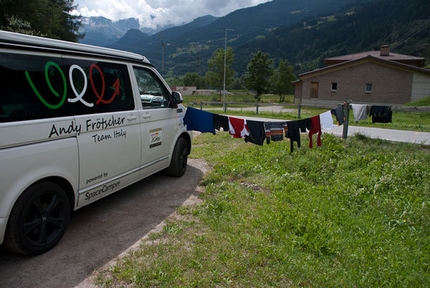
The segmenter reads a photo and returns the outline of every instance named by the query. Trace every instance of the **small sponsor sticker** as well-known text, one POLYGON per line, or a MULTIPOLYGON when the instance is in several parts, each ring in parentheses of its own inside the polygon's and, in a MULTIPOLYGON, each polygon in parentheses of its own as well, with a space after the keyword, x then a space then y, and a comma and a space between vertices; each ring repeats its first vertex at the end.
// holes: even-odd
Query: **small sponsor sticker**
POLYGON ((162 145, 162 128, 158 128, 150 130, 150 148, 153 148, 162 145))

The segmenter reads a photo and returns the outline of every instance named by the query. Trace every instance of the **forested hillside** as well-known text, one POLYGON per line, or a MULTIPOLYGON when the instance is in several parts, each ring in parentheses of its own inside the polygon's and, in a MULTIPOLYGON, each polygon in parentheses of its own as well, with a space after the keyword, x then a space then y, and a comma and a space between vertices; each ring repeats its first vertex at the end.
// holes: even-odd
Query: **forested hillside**
POLYGON ((363 0, 336 14, 307 19, 293 26, 284 26, 274 30, 263 38, 257 39, 235 49, 236 59, 243 59, 243 62, 236 63, 236 70, 243 71, 242 67, 247 63, 247 56, 258 51, 264 51, 276 59, 287 59, 295 66, 296 72, 308 71, 323 66, 323 58, 377 49, 382 45, 389 44, 392 52, 425 57, 429 57, 430 29, 430 0, 390 0, 368 1, 363 0))
POLYGON ((324 58, 377 49, 382 45, 389 44, 392 52, 429 58, 430 28, 430 0, 384 0, 330 1, 324 9, 318 10, 316 5, 323 3, 318 1, 308 1, 304 4, 313 4, 312 9, 300 2, 275 0, 264 4, 236 11, 209 24, 184 33, 179 33, 178 27, 169 29, 142 41, 142 45, 134 46, 133 51, 145 54, 157 68, 161 67, 162 52, 160 40, 166 43, 164 51, 164 67, 168 74, 178 76, 191 72, 196 72, 203 76, 206 71, 208 61, 216 49, 223 48, 227 28, 227 45, 234 49, 234 59, 233 68, 237 77, 241 77, 246 71, 248 63, 258 50, 269 54, 275 65, 282 60, 288 60, 294 67, 296 74, 322 67, 324 58))
MULTIPOLYGON (((208 16, 197 19, 191 23, 178 27, 169 28, 154 35, 142 41, 138 40, 139 45, 135 45, 137 39, 129 43, 127 50, 143 54, 148 57, 157 68, 161 68, 162 50, 164 50, 164 55, 166 71, 172 75, 180 76, 190 72, 196 72, 202 75, 206 72, 207 62, 217 48, 224 48, 226 28, 228 30, 228 45, 235 49, 259 37, 263 37, 273 30, 283 25, 293 25, 306 18, 338 10, 346 4, 355 2, 355 0, 305 0, 301 1, 291 0, 274 0, 269 2, 252 7, 241 9, 219 18, 208 16), (165 44, 164 49, 161 44, 165 44)), ((127 43, 121 42, 122 46, 126 47, 127 43)))
POLYGON ((181 39, 198 42, 219 42, 224 45, 224 36, 225 29, 231 29, 229 33, 233 38, 236 46, 245 43, 278 27, 292 25, 306 18, 337 11, 349 3, 354 3, 356 0, 303 0, 299 1, 293 0, 274 0, 256 6, 237 10, 225 16, 218 19, 209 25, 182 35, 181 39))

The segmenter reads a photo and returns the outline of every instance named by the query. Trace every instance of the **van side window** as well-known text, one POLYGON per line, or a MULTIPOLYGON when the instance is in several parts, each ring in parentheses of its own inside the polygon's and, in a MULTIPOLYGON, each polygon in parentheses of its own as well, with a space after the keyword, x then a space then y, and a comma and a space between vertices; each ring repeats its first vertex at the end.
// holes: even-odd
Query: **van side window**
POLYGON ((62 67, 60 58, 35 56, 29 55, 5 53, 0 53, 0 83, 1 87, 0 100, 0 122, 7 122, 28 120, 66 116, 71 114, 71 109, 67 99, 68 88, 67 87, 67 75, 62 67))
POLYGON ((123 64, 74 59, 65 59, 63 60, 68 73, 70 88, 70 94, 69 101, 73 103, 72 108, 76 115, 96 113, 114 112, 119 111, 133 110, 135 105, 128 73, 127 66, 123 64))
POLYGON ((141 67, 134 67, 133 69, 136 79, 142 103, 143 108, 160 108, 167 107, 169 102, 170 94, 159 78, 156 76, 154 72, 148 69, 141 67))

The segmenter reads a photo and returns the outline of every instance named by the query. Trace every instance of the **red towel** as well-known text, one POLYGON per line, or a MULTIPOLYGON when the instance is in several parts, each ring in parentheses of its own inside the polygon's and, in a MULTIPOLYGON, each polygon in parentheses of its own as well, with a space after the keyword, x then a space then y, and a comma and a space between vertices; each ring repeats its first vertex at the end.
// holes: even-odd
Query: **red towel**
POLYGON ((230 117, 229 118, 229 132, 232 136, 234 138, 242 138, 249 134, 245 119, 230 117))
POLYGON ((310 118, 311 122, 311 127, 309 131, 309 137, 310 141, 309 144, 309 148, 313 148, 313 144, 312 135, 318 133, 317 140, 317 146, 321 146, 321 133, 322 135, 320 121, 319 115, 310 118))

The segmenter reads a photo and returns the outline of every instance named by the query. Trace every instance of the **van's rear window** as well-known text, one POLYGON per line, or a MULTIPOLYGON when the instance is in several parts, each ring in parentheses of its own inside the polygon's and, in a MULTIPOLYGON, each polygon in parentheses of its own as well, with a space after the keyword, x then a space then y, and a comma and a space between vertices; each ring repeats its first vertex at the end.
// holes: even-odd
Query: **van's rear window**
POLYGON ((75 114, 84 114, 120 111, 134 109, 134 103, 127 68, 125 64, 109 63, 85 60, 67 59, 56 57, 6 53, 0 53, 0 88, 0 122, 8 122, 67 116, 75 114))
POLYGON ((29 55, 0 53, 0 85, 1 89, 0 96, 0 122, 5 122, 57 117, 71 115, 71 108, 67 99, 67 82, 65 79, 65 74, 60 67, 61 59, 50 57, 38 57, 29 55))

